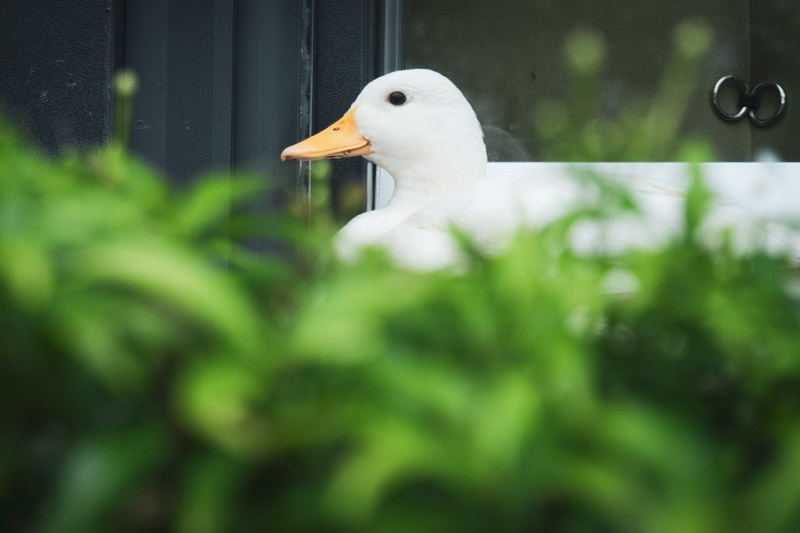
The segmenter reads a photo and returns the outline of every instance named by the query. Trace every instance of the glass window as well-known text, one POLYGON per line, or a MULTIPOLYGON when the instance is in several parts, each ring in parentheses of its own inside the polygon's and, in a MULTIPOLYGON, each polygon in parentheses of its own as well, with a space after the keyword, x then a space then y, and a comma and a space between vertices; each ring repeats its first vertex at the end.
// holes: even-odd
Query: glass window
MULTIPOLYGON (((800 94, 800 73, 795 56, 800 47, 800 11, 791 0, 672 0, 643 0, 621 3, 590 0, 506 0, 501 4, 475 0, 404 0, 401 63, 406 68, 422 67, 436 69, 451 78, 471 101, 484 127, 491 161, 668 161, 677 159, 682 146, 691 139, 704 143, 718 161, 800 160, 800 144, 796 140, 800 117, 785 110, 777 122, 765 128, 752 124, 747 115, 737 122, 724 121, 711 107, 711 93, 718 79, 734 74, 750 86, 769 81, 780 83, 790 102, 800 94)), ((773 115, 779 105, 777 90, 763 90, 756 96, 759 116, 773 115)), ((735 83, 725 83, 720 92, 720 106, 731 112, 738 110, 740 91, 735 83)))

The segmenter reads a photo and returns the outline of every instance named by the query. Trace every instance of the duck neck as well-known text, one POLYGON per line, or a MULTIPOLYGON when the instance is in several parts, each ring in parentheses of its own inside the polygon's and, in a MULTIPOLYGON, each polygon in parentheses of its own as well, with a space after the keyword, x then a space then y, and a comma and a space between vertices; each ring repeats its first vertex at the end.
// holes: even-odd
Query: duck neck
POLYGON ((466 186, 485 176, 487 164, 485 152, 470 154, 463 157, 444 160, 428 159, 413 161, 407 161, 403 164, 382 166, 394 178, 395 188, 389 206, 407 209, 416 209, 432 201, 438 200, 454 193, 466 186))

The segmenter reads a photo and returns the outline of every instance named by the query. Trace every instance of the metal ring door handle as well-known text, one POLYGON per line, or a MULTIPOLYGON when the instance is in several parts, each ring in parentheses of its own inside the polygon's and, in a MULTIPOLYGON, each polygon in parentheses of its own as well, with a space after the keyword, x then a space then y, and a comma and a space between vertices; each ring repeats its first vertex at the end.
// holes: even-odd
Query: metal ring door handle
POLYGON ((787 97, 785 91, 777 82, 763 82, 750 89, 749 85, 738 77, 731 75, 725 75, 717 81, 712 91, 712 106, 717 115, 724 120, 732 122, 740 121, 746 114, 753 124, 762 127, 772 125, 781 118, 787 106, 787 97), (732 113, 724 110, 719 101, 719 94, 724 84, 735 84, 739 90, 738 110, 732 113), (761 104, 762 93, 766 91, 774 91, 778 97, 778 106, 774 113, 767 117, 759 117, 757 112, 761 104))

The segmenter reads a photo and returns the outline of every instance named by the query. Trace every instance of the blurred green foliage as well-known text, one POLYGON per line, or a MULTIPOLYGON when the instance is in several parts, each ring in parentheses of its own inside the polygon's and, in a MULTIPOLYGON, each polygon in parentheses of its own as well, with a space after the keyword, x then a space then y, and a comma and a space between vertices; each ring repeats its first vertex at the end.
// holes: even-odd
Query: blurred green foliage
POLYGON ((569 228, 582 218, 574 213, 534 234, 522 234, 508 253, 495 259, 475 256, 469 274, 418 274, 395 269, 377 252, 352 265, 338 265, 327 255, 328 225, 277 217, 268 226, 237 206, 262 188, 257 181, 213 176, 180 193, 169 190, 160 178, 115 147, 54 162, 38 156, 5 127, 0 134, 0 527, 4 531, 352 531, 482 531, 488 529, 562 531, 795 531, 800 515, 800 283, 787 258, 760 252, 737 258, 724 243, 709 249, 692 238, 703 219, 706 191, 697 175, 687 202, 685 235, 659 250, 611 257, 578 255, 567 245, 569 228), (283 253, 255 255, 239 242, 267 226, 283 241, 283 253), (607 283, 621 276, 636 283, 632 294, 608 295, 607 283))
MULTIPOLYGON (((245 204, 264 190, 263 180, 210 175, 185 191, 169 190, 164 179, 123 153, 124 135, 106 149, 52 161, 34 152, 10 130, 0 124, 0 530, 60 532, 123 531, 461 531, 794 532, 800 522, 800 279, 790 258, 758 251, 738 257, 721 234, 715 248, 698 241, 709 197, 696 168, 686 203, 683 235, 659 249, 611 256, 578 254, 569 246, 571 228, 598 213, 597 205, 572 213, 536 232, 520 234, 507 253, 491 259, 472 252, 469 272, 420 274, 396 269, 376 250, 350 266, 330 259, 331 221, 324 216, 324 186, 279 216, 256 215, 245 204), (274 238, 276 253, 254 253, 245 243, 266 231, 274 238), (621 295, 607 290, 621 280, 636 290, 621 295)), ((590 74, 603 56, 590 32, 576 36, 566 48, 583 61, 574 72, 590 74)), ((608 212, 634 208, 622 191, 597 183, 608 212)), ((627 130, 625 119, 612 127, 646 142, 650 134, 627 130)), ((683 29, 702 46, 702 29, 683 29)))

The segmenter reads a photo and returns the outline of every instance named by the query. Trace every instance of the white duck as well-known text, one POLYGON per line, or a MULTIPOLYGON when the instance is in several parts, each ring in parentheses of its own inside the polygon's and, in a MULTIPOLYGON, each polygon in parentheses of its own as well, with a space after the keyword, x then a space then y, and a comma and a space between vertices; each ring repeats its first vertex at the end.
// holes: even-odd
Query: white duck
MULTIPOLYGON (((364 246, 383 245, 398 264, 417 269, 435 269, 457 264, 460 254, 450 232, 454 225, 466 231, 485 251, 495 251, 519 226, 537 226, 586 201, 587 192, 570 168, 558 164, 547 167, 548 172, 513 171, 506 175, 487 178, 487 157, 481 126, 469 102, 449 79, 431 70, 415 69, 389 73, 370 82, 341 119, 318 134, 285 149, 280 158, 306 161, 360 155, 388 171, 395 181, 395 191, 387 206, 355 217, 336 235, 335 248, 341 259, 353 259, 364 246)), ((625 217, 605 225, 577 227, 573 236, 578 247, 619 247, 659 243, 680 228, 685 182, 665 176, 634 177, 615 173, 612 166, 606 177, 625 185, 643 205, 646 217, 625 217)), ((752 231, 754 215, 729 202, 718 202, 711 217, 718 227, 749 220, 752 231)), ((800 251, 800 239, 795 231, 774 236, 780 247, 800 251)), ((739 190, 746 200, 755 198, 757 182, 739 190)), ((756 233, 763 234, 768 222, 759 222, 756 233)))

